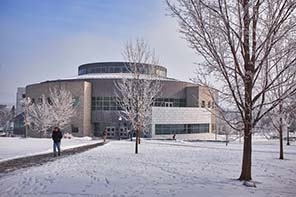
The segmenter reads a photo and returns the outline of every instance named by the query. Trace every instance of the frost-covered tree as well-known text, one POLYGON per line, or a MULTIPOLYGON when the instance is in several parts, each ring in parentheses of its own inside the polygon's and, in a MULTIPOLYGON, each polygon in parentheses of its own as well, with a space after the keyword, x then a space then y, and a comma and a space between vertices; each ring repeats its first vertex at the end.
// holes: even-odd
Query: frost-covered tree
POLYGON ((7 128, 9 125, 10 120, 13 118, 13 114, 12 113, 7 106, 3 105, 0 105, 0 127, 2 127, 4 132, 6 132, 7 128))
POLYGON ((27 129, 31 129, 33 131, 38 132, 45 135, 48 130, 53 127, 57 126, 63 128, 70 123, 71 119, 75 114, 76 110, 74 106, 74 101, 71 93, 63 88, 59 89, 55 88, 50 90, 49 98, 47 98, 43 94, 38 103, 33 103, 29 97, 23 99, 24 113, 24 120, 26 128, 26 137, 27 135, 27 129))
POLYGON ((71 122, 71 118, 76 114, 76 109, 74 105, 74 101, 73 96, 71 92, 62 87, 61 89, 53 88, 55 89, 50 89, 49 102, 51 106, 52 110, 53 120, 53 125, 56 126, 60 127, 62 129, 71 122))
POLYGON ((24 122, 26 129, 25 137, 26 136, 29 128, 31 130, 42 135, 46 135, 48 130, 52 125, 53 119, 51 106, 47 103, 47 99, 43 94, 42 96, 38 103, 33 103, 32 100, 28 97, 23 99, 24 115, 24 122))
MULTIPOLYGON (((294 91, 296 86, 289 81, 278 81, 285 71, 295 66, 296 56, 295 58, 296 46, 295 36, 296 28, 296 0, 218 0, 214 1, 208 0, 176 0, 174 1, 166 0, 169 9, 174 17, 176 17, 179 23, 180 31, 193 49, 204 58, 204 62, 199 64, 198 71, 200 83, 209 84, 204 78, 215 78, 218 82, 215 87, 219 90, 219 95, 220 103, 232 105, 234 111, 238 111, 243 122, 244 138, 244 143, 241 174, 239 180, 247 181, 252 180, 251 172, 252 150, 252 137, 253 129, 261 118, 273 109, 294 91), (280 82, 285 88, 285 90, 280 97, 273 100, 267 100, 269 93, 277 88, 280 82), (280 60, 287 57, 285 63, 277 73, 276 71, 277 66, 280 60), (280 49, 280 53, 276 52, 280 49)), ((287 78, 290 79, 296 72, 291 72, 287 78)))
POLYGON ((234 141, 238 139, 240 143, 243 131, 243 122, 242 122, 238 112, 232 111, 228 111, 220 109, 220 111, 216 114, 215 114, 217 118, 216 124, 217 129, 219 132, 219 134, 221 134, 225 135, 226 145, 231 141, 234 141), (232 137, 232 140, 230 138, 228 137, 232 137))
MULTIPOLYGON (((283 142, 283 133, 286 133, 291 119, 291 114, 295 109, 292 108, 293 102, 289 99, 296 94, 296 91, 292 92, 292 93, 289 97, 283 98, 282 97, 290 86, 286 86, 287 82, 288 83, 295 86, 296 76, 296 64, 289 69, 283 71, 282 68, 286 66, 286 61, 289 62, 290 58, 288 55, 295 55, 293 54, 289 54, 284 56, 280 59, 275 58, 270 61, 277 61, 278 63, 276 64, 274 73, 270 73, 273 75, 278 75, 278 72, 284 72, 280 77, 275 80, 278 86, 273 89, 270 93, 268 99, 272 101, 275 100, 279 100, 279 104, 267 114, 270 116, 270 123, 273 128, 277 131, 279 135, 280 147, 280 154, 279 159, 284 159, 283 142), (290 73, 294 73, 294 75, 290 75, 290 73)), ((279 49, 274 51, 276 53, 284 53, 279 49)), ((280 44, 289 44, 284 42, 283 42, 280 44)), ((273 76, 269 77, 273 79, 273 76)))
POLYGON ((122 117, 126 120, 131 123, 133 129, 136 133, 135 152, 137 155, 138 151, 139 135, 141 131, 148 126, 151 122, 152 110, 152 106, 154 99, 160 90, 161 86, 159 80, 156 75, 148 75, 140 74, 146 69, 150 69, 147 64, 157 65, 158 61, 154 54, 154 51, 150 49, 147 43, 142 40, 136 40, 136 42, 131 42, 127 43, 124 50, 123 55, 127 63, 126 66, 130 73, 128 76, 124 76, 122 80, 115 82, 116 89, 115 93, 118 99, 117 101, 122 109, 120 112, 122 117))

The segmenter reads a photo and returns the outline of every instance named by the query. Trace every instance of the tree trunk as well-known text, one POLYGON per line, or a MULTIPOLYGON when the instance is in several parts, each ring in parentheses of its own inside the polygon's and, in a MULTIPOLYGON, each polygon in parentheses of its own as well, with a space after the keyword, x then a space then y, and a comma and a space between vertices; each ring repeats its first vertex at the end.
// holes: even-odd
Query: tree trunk
POLYGON ((25 132, 24 137, 27 138, 28 136, 28 129, 29 131, 28 125, 25 125, 25 132))
POLYGON ((137 128, 136 132, 136 136, 135 145, 135 154, 138 154, 138 143, 139 135, 139 131, 137 128))
POLYGON ((247 131, 248 128, 245 128, 245 133, 246 133, 244 137, 244 145, 243 152, 242 169, 241 174, 239 180, 243 180, 248 181, 252 180, 251 173, 251 160, 252 146, 251 148, 252 140, 252 136, 250 131, 247 131))
POLYGON ((279 122, 280 123, 279 126, 279 132, 280 148, 280 155, 279 159, 283 160, 284 159, 283 152, 283 121, 282 116, 281 116, 283 112, 282 107, 283 109, 282 103, 280 103, 279 108, 280 119, 279 122))
POLYGON ((245 29, 243 32, 243 38, 244 64, 245 72, 244 81, 245 95, 244 102, 245 100, 244 107, 244 119, 243 117, 244 124, 244 145, 243 152, 242 169, 241 174, 239 180, 249 181, 252 180, 251 175, 251 164, 252 142, 252 101, 253 79, 255 71, 255 61, 250 59, 250 22, 251 18, 249 12, 249 0, 242 0, 243 10, 243 28, 245 29))
POLYGON ((279 133, 280 147, 280 155, 279 159, 283 160, 284 159, 283 152, 283 137, 282 128, 282 124, 280 127, 279 133))

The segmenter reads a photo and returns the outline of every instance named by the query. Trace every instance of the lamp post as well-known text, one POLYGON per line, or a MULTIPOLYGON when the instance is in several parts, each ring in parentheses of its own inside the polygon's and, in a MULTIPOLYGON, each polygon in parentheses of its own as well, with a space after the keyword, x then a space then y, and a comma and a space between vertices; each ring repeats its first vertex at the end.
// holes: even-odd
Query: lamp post
POLYGON ((118 134, 118 138, 120 141, 121 136, 120 138, 120 131, 121 127, 120 129, 121 125, 122 117, 120 115, 118 119, 119 121, 118 134))
POLYGON ((288 127, 287 130, 287 145, 290 145, 289 140, 289 135, 290 127, 288 127))

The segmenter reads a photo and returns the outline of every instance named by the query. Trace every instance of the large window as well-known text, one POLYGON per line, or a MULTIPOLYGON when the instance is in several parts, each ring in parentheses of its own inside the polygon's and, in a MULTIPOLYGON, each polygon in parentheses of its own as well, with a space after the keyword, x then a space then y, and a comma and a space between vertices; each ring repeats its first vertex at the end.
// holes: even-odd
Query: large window
POLYGON ((153 106, 162 107, 185 107, 186 105, 186 101, 185 99, 173 98, 156 98, 154 101, 153 106))
POLYGON ((100 111, 101 110, 107 111, 112 110, 121 110, 120 106, 118 105, 116 101, 116 97, 92 97, 92 109, 93 111, 98 110, 100 111))
POLYGON ((209 131, 209 124, 156 124, 155 127, 155 134, 157 135, 176 134, 180 134, 197 133, 208 133, 209 131))
MULTIPOLYGON (((92 109, 93 111, 100 110, 108 111, 111 110, 122 110, 118 104, 116 100, 116 97, 92 97, 92 109)), ((166 98, 156 98, 154 101, 153 106, 164 107, 185 107, 186 105, 186 100, 184 99, 166 98)))

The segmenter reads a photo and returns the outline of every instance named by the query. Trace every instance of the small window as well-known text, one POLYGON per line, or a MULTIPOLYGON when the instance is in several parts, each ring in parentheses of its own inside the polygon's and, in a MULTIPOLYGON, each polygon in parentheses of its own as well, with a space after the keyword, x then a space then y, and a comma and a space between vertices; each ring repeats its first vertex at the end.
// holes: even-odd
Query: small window
POLYGON ((49 105, 52 105, 52 102, 49 96, 47 99, 49 105))
POLYGON ((43 100, 41 96, 39 99, 38 97, 38 104, 42 104, 43 100))
POLYGON ((201 105, 202 108, 205 108, 205 102, 206 101, 202 100, 201 105))
POLYGON ((73 134, 74 133, 78 133, 79 132, 79 128, 74 126, 75 125, 71 125, 72 129, 71 128, 73 134))
POLYGON ((173 107, 173 102, 165 102, 165 107, 173 107))
POLYGON ((73 107, 75 107, 79 105, 79 97, 75 96, 74 98, 73 96, 73 107))
POLYGON ((211 108, 211 101, 208 101, 208 108, 211 108))

